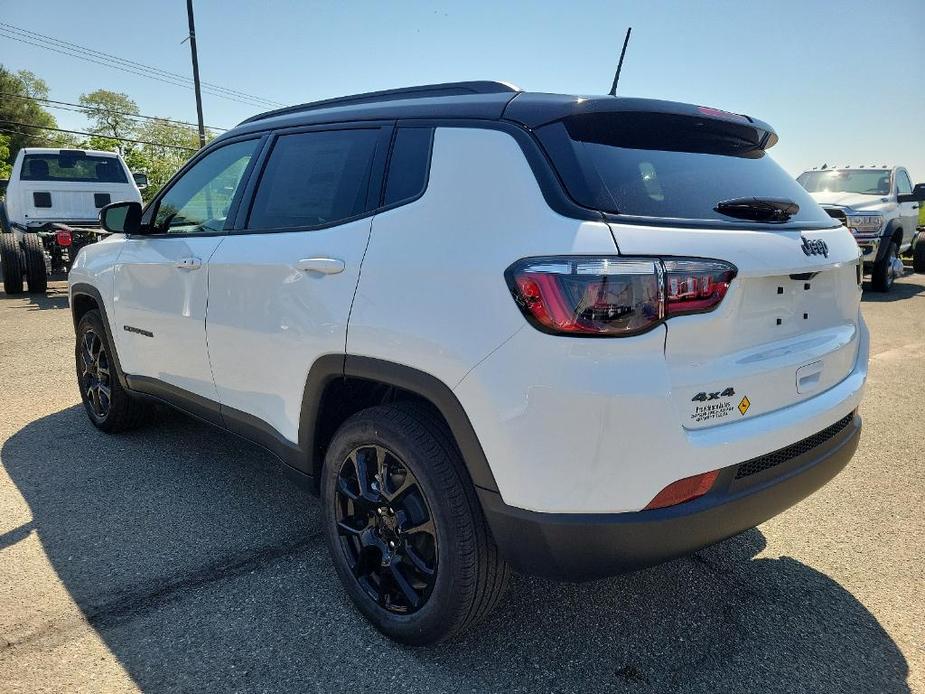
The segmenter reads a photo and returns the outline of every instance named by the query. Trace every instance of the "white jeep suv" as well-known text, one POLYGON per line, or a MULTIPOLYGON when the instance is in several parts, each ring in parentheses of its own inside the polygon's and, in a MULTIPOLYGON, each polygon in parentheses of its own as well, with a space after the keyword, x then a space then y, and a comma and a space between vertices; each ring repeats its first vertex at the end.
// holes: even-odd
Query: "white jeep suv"
POLYGON ((925 200, 925 184, 913 185, 907 170, 902 167, 835 167, 806 171, 796 179, 826 211, 850 230, 860 247, 865 270, 871 274, 871 286, 876 291, 887 292, 904 270, 899 256, 907 252, 913 254, 913 266, 916 272, 925 273, 925 242, 917 230, 920 203, 925 200))
POLYGON ((197 154, 144 210, 136 203, 112 204, 100 216, 113 236, 82 251, 69 277, 78 380, 90 422, 110 433, 144 421, 146 399, 157 399, 260 444, 320 493, 326 541, 344 587, 360 611, 388 636, 409 644, 431 643, 458 633, 494 609, 511 569, 564 579, 596 578, 660 563, 744 531, 791 506, 835 476, 853 455, 860 433, 859 406, 867 373, 868 336, 860 311, 858 247, 848 230, 825 213, 765 152, 778 138, 768 124, 712 108, 652 100, 525 93, 503 83, 467 82, 387 91, 286 108, 247 120, 197 154))

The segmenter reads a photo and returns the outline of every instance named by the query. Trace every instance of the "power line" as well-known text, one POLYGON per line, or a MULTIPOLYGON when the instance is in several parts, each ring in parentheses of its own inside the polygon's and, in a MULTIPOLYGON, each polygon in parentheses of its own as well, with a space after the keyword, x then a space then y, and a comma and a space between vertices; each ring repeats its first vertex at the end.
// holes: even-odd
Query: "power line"
MULTIPOLYGON (((16 28, 15 32, 6 28, 5 23, 0 22, 0 36, 29 45, 41 48, 75 58, 175 86, 193 89, 190 79, 166 71, 112 56, 79 45, 16 28), (53 42, 58 45, 50 45, 41 41, 53 42)), ((203 91, 211 95, 251 106, 279 105, 278 102, 250 95, 214 85, 203 83, 203 91)))
MULTIPOLYGON (((50 108, 86 113, 94 108, 75 103, 49 99, 48 98, 27 96, 12 93, 0 92, 0 97, 9 97, 24 100, 33 100, 48 104, 50 108)), ((107 109, 102 109, 108 112, 136 119, 143 119, 161 121, 197 128, 197 124, 163 117, 129 113, 107 109)), ((211 130, 225 131, 229 129, 213 126, 205 126, 211 130)))
POLYGON ((39 126, 21 122, 0 119, 0 123, 4 123, 8 125, 40 129, 85 136, 90 137, 98 137, 103 139, 120 141, 162 147, 198 152, 198 148, 175 145, 170 145, 162 143, 99 134, 58 128, 47 126, 39 126))
MULTIPOLYGON (((187 83, 191 81, 188 77, 159 68, 109 54, 71 42, 46 35, 4 22, 0 22, 0 26, 5 30, 20 34, 32 39, 51 41, 60 46, 90 54, 107 61, 119 63, 126 66, 160 74, 161 76, 187 83)), ((236 96, 269 104, 283 105, 278 102, 241 91, 206 82, 201 83, 213 89, 236 96)))

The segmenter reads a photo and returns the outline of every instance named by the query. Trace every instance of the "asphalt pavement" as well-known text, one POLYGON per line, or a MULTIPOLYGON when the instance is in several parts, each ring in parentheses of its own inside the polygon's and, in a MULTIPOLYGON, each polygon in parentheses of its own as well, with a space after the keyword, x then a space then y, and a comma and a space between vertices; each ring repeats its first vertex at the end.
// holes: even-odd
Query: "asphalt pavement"
POLYGON ((355 612, 336 581, 320 536, 318 502, 281 475, 278 463, 261 449, 177 414, 163 413, 145 428, 113 437, 94 431, 80 405, 73 368, 73 331, 63 282, 52 282, 48 297, 0 297, 0 692, 124 691, 267 692, 895 692, 925 690, 925 275, 907 275, 888 296, 865 293, 863 309, 872 333, 872 358, 860 450, 847 469, 826 487, 784 514, 732 540, 660 567, 617 578, 575 585, 517 576, 496 615, 462 639, 435 648, 407 649, 381 637, 355 612))

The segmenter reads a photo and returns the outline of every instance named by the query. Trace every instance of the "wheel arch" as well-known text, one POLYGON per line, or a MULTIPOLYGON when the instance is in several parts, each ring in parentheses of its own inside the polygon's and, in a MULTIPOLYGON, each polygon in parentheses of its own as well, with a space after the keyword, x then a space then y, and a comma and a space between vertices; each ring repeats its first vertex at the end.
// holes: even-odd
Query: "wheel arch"
POLYGON ((95 286, 84 283, 76 283, 70 286, 69 301, 75 333, 81 319, 91 310, 96 310, 100 312, 106 336, 112 351, 112 355, 120 382, 123 388, 128 388, 119 358, 110 323, 102 296, 95 286))
POLYGON ((325 355, 313 365, 306 382, 299 428, 299 447, 309 454, 310 469, 317 486, 327 447, 340 424, 353 414, 374 405, 411 400, 426 405, 446 424, 463 459, 472 482, 476 487, 497 492, 497 486, 478 438, 462 406, 450 388, 436 377, 408 366, 374 358, 352 355, 325 355))

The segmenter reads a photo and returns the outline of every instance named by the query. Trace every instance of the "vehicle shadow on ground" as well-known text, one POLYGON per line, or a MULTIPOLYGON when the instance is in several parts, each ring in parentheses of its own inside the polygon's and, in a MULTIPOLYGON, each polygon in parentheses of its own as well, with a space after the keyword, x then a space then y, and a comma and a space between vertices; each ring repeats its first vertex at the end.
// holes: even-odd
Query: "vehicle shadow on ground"
MULTIPOLYGON (((922 295, 925 291, 925 286, 918 284, 910 284, 902 282, 898 282, 894 284, 889 292, 876 292, 871 287, 870 282, 865 281, 863 287, 862 302, 879 303, 883 303, 899 301, 922 295)), ((908 272, 906 277, 909 277, 908 272)))
MULTIPOLYGON (((178 415, 165 415, 143 430, 109 437, 90 428, 81 407, 72 407, 29 424, 11 437, 0 451, 1 462, 30 507, 33 520, 3 536, 1 546, 35 534, 61 581, 90 624, 142 690, 367 691, 853 691, 906 692, 907 663, 894 642, 863 605, 831 578, 791 558, 754 558, 766 543, 757 529, 688 558, 628 576, 575 586, 515 576, 504 604, 492 618, 459 641, 428 649, 404 649, 384 639, 355 613, 338 586, 318 532, 318 502, 279 473, 278 465, 262 450, 178 415)), ((17 648, 31 652, 67 639, 80 624, 59 620, 4 635, 12 645, 1 658, 16 658, 17 648)))
POLYGON ((67 286, 62 287, 49 287, 47 293, 43 294, 32 294, 27 292, 20 295, 9 295, 0 289, 0 300, 7 302, 19 301, 24 310, 68 309, 69 303, 67 286))

